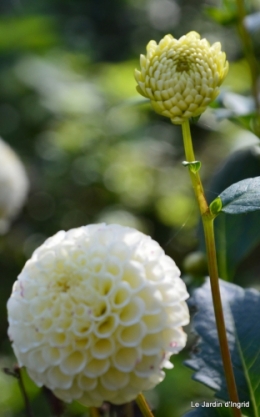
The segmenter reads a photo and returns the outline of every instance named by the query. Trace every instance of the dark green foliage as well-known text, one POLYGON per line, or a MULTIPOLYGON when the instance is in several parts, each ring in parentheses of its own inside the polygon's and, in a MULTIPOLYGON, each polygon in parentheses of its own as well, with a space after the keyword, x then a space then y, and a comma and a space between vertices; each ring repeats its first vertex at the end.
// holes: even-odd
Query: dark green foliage
MULTIPOLYGON (((259 416, 260 408, 260 329, 259 325, 260 307, 260 293, 252 289, 245 290, 236 285, 220 280, 221 293, 230 352, 238 391, 238 395, 240 402, 250 402, 250 408, 244 408, 243 413, 249 416, 255 417, 259 416)), ((220 352, 209 280, 203 286, 195 291, 189 303, 191 308, 196 311, 193 320, 193 328, 199 337, 195 351, 191 358, 184 363, 195 371, 193 378, 214 390, 216 397, 225 401, 229 400, 220 352)))
POLYGON ((260 177, 256 177, 243 180, 237 183, 233 184, 221 193, 219 197, 221 199, 222 203, 221 211, 225 213, 232 214, 238 214, 251 212, 260 210, 260 177))
MULTIPOLYGON (((215 234, 220 273, 220 277, 231 279, 236 269, 241 262, 260 242, 260 228, 255 226, 260 222, 260 212, 249 212, 245 214, 237 214, 233 217, 228 210, 224 209, 222 213, 214 220, 215 226, 215 234)), ((245 148, 234 153, 228 158, 214 176, 208 187, 208 198, 210 199, 215 194, 220 195, 226 189, 244 179, 252 177, 259 177, 260 171, 259 146, 245 148)), ((204 245, 204 237, 200 231, 201 245, 204 245)), ((257 197, 254 204, 258 204, 260 200, 257 197)), ((225 201, 221 202, 225 207, 225 201)), ((225 194, 223 199, 226 201, 225 194)), ((256 188, 256 193, 258 192, 258 188, 256 188)))

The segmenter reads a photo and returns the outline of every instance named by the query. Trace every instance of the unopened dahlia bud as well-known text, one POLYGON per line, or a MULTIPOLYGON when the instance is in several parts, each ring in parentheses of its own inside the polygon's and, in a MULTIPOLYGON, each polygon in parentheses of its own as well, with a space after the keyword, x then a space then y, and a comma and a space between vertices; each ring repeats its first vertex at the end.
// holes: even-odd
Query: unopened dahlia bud
POLYGON ((0 234, 3 234, 7 232, 11 221, 16 217, 24 203, 28 193, 29 183, 25 169, 19 158, 13 150, 0 137, 0 234))
POLYGON ((69 402, 75 399, 87 406, 100 406, 105 400, 119 405, 135 398, 140 391, 150 389, 164 379, 162 368, 172 368, 169 358, 172 354, 180 351, 186 344, 186 336, 181 327, 189 323, 189 314, 185 300, 188 296, 185 285, 179 277, 180 273, 173 260, 167 256, 159 245, 149 237, 131 228, 115 225, 96 224, 74 229, 67 232, 61 231, 49 239, 35 251, 15 283, 8 304, 9 328, 8 333, 20 366, 25 366, 32 379, 40 386, 45 385, 59 398, 69 402))
POLYGON ((169 117, 174 124, 180 124, 192 117, 197 117, 205 110, 209 103, 215 99, 219 93, 219 87, 227 74, 228 70, 228 64, 225 53, 221 51, 221 45, 218 41, 211 46, 206 39, 201 39, 198 33, 193 31, 182 37, 178 40, 171 35, 166 35, 158 44, 154 41, 150 41, 147 46, 147 56, 141 55, 140 60, 141 71, 135 70, 135 78, 138 84, 137 91, 142 95, 150 99, 153 107, 156 112, 164 116, 169 117))

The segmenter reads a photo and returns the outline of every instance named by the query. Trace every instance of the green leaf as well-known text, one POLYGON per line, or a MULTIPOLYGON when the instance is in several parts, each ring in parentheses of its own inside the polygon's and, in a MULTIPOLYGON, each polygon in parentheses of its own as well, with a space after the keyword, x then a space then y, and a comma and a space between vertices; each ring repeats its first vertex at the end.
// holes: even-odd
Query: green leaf
POLYGON ((190 119, 191 123, 192 123, 196 124, 199 120, 201 116, 200 114, 199 116, 191 117, 190 119))
MULTIPOLYGON (((249 402, 250 408, 243 408, 243 414, 253 417, 260 417, 260 328, 259 324, 260 310, 260 294, 257 290, 251 289, 244 289, 236 285, 220 280, 221 293, 228 340, 231 356, 240 402, 249 402)), ((195 291, 189 303, 191 307, 197 312, 194 316, 192 324, 195 331, 200 337, 191 359, 188 360, 184 363, 195 371, 193 378, 214 390, 216 397, 227 402, 229 399, 220 352, 209 280, 203 286, 195 291)))
POLYGON ((217 197, 210 205, 209 207, 210 211, 211 214, 216 216, 217 215, 221 212, 222 208, 222 202, 220 197, 217 197))
POLYGON ((239 214, 254 211, 260 210, 260 177, 256 177, 243 180, 233 184, 221 193, 218 198, 220 198, 222 202, 222 207, 221 211, 226 213, 233 214, 239 214))
POLYGON ((209 16, 211 19, 220 24, 224 25, 228 25, 234 23, 236 20, 236 12, 232 10, 225 9, 221 9, 214 7, 205 7, 205 14, 209 16))
MULTIPOLYGON (((260 242, 260 228, 255 226, 260 223, 260 213, 256 211, 245 214, 240 214, 234 215, 223 213, 216 218, 214 222, 215 234, 220 277, 232 279, 237 268, 241 263, 252 251, 260 242)), ((212 200, 230 185, 246 178, 260 176, 260 149, 257 145, 237 151, 227 158, 218 170, 211 181, 207 186, 207 191, 206 196, 208 200, 212 200)), ((251 272, 255 270, 259 262, 258 258, 253 258, 247 266, 247 281, 250 280, 251 272)), ((200 250, 205 251, 204 242, 204 236, 201 226, 199 235, 200 241, 200 250)))
POLYGON ((182 165, 186 167, 187 166, 190 170, 191 172, 196 173, 200 170, 201 166, 201 162, 199 161, 194 161, 190 162, 186 161, 184 161, 183 160, 182 165))
MULTIPOLYGON (((218 120, 229 119, 234 123, 245 128, 250 131, 254 131, 254 124, 253 122, 257 115, 256 112, 254 98, 251 96, 247 96, 232 92, 228 91, 222 91, 220 95, 216 101, 210 105, 215 109, 215 116, 218 120)), ((241 72, 243 65, 242 61, 239 66, 232 76, 232 82, 237 79, 238 76, 241 72)), ((233 84, 233 89, 235 89, 234 86, 233 84)))

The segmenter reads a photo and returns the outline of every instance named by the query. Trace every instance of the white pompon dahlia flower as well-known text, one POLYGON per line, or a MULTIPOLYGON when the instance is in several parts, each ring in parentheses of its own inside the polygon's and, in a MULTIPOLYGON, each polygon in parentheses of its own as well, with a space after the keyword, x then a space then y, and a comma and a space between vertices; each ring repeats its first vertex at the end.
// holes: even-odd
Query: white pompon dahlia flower
POLYGON ((186 335, 181 327, 189 323, 188 307, 185 301, 188 297, 185 285, 180 278, 180 273, 173 260, 165 254, 162 248, 149 237, 134 229, 117 225, 96 224, 60 232, 50 238, 35 251, 15 283, 8 304, 9 328, 8 333, 20 366, 25 366, 30 376, 38 386, 46 385, 58 398, 70 402, 74 399, 87 406, 101 406, 104 400, 118 405, 135 399, 140 391, 151 389, 165 377, 162 368, 171 368, 170 356, 180 351, 186 344, 186 335))
POLYGON ((180 124, 192 117, 196 117, 206 110, 207 105, 219 95, 219 87, 228 73, 228 64, 225 53, 221 51, 221 45, 218 41, 211 46, 206 39, 200 39, 200 35, 197 32, 193 31, 179 39, 175 39, 172 35, 166 35, 158 44, 153 40, 148 43, 146 56, 140 55, 140 62, 141 70, 135 70, 135 78, 138 84, 137 91, 142 95, 150 99, 152 106, 156 112, 164 116, 169 117, 174 124, 180 124))
POLYGON ((17 215, 21 209, 26 199, 29 187, 29 181, 24 167, 19 158, 9 145, 0 138, 0 234, 5 234, 8 230, 11 222, 17 215))

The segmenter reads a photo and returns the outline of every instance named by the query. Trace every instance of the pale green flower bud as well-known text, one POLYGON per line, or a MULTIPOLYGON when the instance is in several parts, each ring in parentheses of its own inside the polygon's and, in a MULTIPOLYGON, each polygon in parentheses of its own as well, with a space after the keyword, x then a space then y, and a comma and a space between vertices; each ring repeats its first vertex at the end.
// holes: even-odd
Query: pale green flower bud
POLYGON ((26 264, 14 285, 12 294, 8 302, 9 335, 20 366, 26 366, 28 373, 38 386, 46 385, 58 398, 69 402, 75 399, 87 406, 101 406, 104 401, 121 404, 135 399, 140 391, 152 388, 164 378, 163 368, 171 368, 170 356, 180 351, 186 344, 186 335, 181 327, 189 323, 189 314, 186 302, 188 295, 184 282, 180 278, 180 272, 172 259, 166 256, 162 248, 149 237, 134 229, 117 225, 96 224, 74 229, 67 232, 61 231, 41 245, 26 264))
POLYGON ((147 55, 140 55, 140 61, 141 71, 135 70, 135 78, 138 84, 137 91, 142 95, 150 99, 153 107, 156 112, 171 119, 172 123, 179 124, 192 117, 197 117, 205 110, 209 103, 215 99, 219 93, 219 87, 228 73, 228 64, 225 53, 221 51, 221 45, 218 41, 211 46, 206 39, 200 39, 200 35, 196 32, 192 31, 178 40, 171 35, 166 35, 158 44, 154 41, 150 41, 147 46, 147 55))

